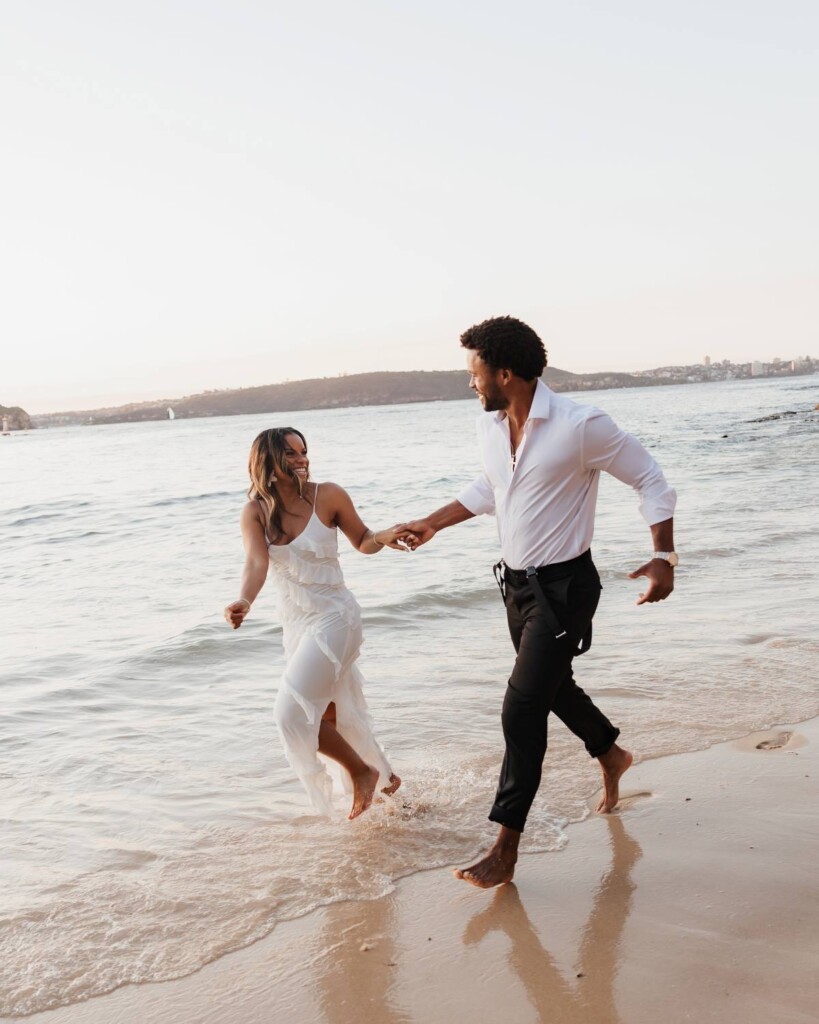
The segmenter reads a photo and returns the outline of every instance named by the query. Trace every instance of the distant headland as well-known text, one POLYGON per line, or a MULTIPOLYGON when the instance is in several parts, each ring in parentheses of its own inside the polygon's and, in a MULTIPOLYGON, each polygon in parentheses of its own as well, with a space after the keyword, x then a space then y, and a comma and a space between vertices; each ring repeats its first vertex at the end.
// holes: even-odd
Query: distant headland
MULTIPOLYGON (((169 419, 181 419, 347 407, 470 399, 473 395, 468 386, 468 377, 463 370, 443 371, 373 372, 286 382, 249 388, 217 390, 185 397, 130 404, 118 407, 37 415, 32 417, 34 427, 44 427, 84 424, 94 425, 169 419)), ((548 367, 543 378, 553 390, 560 391, 659 385, 668 381, 623 373, 576 374, 548 367)))
MULTIPOLYGON (((472 396, 464 370, 446 371, 373 372, 286 382, 248 388, 215 390, 184 397, 149 401, 108 408, 34 415, 29 418, 22 409, 0 410, 22 416, 11 429, 73 425, 96 425, 157 420, 288 412, 304 410, 468 399, 472 396), (15 426, 25 420, 27 426, 15 426)), ((548 366, 544 374, 545 383, 558 392, 654 386, 756 377, 805 375, 819 371, 819 361, 808 357, 786 362, 775 360, 771 363, 735 364, 726 361, 712 364, 707 357, 703 363, 691 366, 671 366, 630 373, 604 372, 577 374, 548 366)))

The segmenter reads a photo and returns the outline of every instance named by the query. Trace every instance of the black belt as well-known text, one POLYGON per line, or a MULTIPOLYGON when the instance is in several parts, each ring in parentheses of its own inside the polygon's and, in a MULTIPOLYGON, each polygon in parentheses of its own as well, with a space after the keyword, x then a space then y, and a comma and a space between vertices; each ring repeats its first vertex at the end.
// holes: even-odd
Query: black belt
MULTIPOLYGON (((540 567, 529 566, 523 570, 513 570, 508 568, 502 560, 492 568, 505 602, 506 591, 505 584, 507 580, 516 585, 528 584, 534 594, 543 614, 546 624, 557 640, 567 639, 567 633, 560 623, 541 586, 541 582, 563 577, 574 567, 586 562, 591 563, 591 554, 589 550, 571 560, 540 567)), ((581 639, 580 645, 575 654, 579 656, 587 652, 591 646, 592 638, 592 625, 590 621, 587 631, 581 639)))

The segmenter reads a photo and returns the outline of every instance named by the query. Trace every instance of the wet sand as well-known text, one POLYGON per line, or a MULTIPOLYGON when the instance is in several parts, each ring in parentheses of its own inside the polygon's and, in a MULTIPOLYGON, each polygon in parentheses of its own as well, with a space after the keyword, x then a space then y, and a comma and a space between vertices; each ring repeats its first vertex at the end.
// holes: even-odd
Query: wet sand
POLYGON ((418 874, 399 882, 393 895, 372 903, 341 903, 279 926, 268 938, 178 981, 126 987, 98 999, 26 1018, 37 1024, 359 1024, 488 1024, 542 1022, 597 1024, 743 1020, 743 1024, 806 1024, 817 1021, 819 930, 815 859, 819 826, 815 811, 819 786, 819 718, 801 725, 780 727, 704 751, 638 763, 626 776, 619 811, 607 817, 595 816, 568 829, 570 841, 562 852, 521 857, 515 883, 487 893, 455 879, 447 869, 418 874))

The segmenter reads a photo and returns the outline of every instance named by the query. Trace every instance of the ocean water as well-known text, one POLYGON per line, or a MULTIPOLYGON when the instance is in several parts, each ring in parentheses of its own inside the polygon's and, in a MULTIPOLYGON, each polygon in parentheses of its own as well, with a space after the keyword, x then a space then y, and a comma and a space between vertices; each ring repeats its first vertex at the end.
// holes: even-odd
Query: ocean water
MULTIPOLYGON (((446 503, 477 470, 474 401, 40 431, 0 439, 0 552, 3 634, 0 668, 0 1015, 22 1015, 88 998, 124 984, 176 978, 269 933, 277 923, 333 901, 381 896, 402 875, 471 857, 494 833, 486 819, 502 754, 499 712, 513 653, 490 565, 498 558, 494 521, 486 517, 454 528, 414 554, 341 555, 347 581, 364 609, 365 643, 361 663, 377 731, 404 783, 398 795, 352 823, 316 818, 284 760, 271 716, 283 655, 273 592, 263 592, 246 624, 234 634, 222 620, 221 608, 236 596, 243 555, 238 527, 249 444, 260 428, 290 423, 308 435, 314 478, 342 483, 374 529, 446 503)), ((578 679, 622 730, 622 741, 644 759, 701 747, 772 724, 811 717, 819 711, 815 682, 819 479, 817 456, 819 380, 815 377, 600 392, 576 397, 604 408, 654 452, 678 491, 677 547, 682 556, 675 594, 661 606, 635 606, 640 586, 625 575, 643 562, 651 544, 632 490, 604 475, 593 552, 605 586, 591 651, 577 665, 578 679)), ((565 824, 584 817, 598 782, 595 766, 558 722, 551 729, 544 779, 525 838, 526 850, 556 850, 567 841, 565 824)))

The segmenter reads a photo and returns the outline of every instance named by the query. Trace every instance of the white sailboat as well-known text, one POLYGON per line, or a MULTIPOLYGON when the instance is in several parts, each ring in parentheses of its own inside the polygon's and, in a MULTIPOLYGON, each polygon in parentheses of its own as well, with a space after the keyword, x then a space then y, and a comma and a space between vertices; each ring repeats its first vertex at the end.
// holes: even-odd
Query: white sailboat
POLYGON ((167 410, 168 419, 172 421, 176 419, 174 411, 171 407, 168 407, 167 410))

